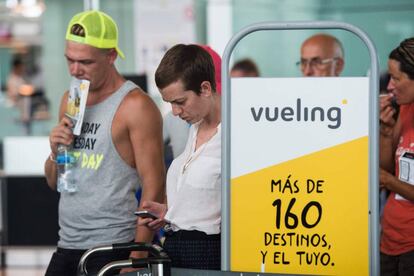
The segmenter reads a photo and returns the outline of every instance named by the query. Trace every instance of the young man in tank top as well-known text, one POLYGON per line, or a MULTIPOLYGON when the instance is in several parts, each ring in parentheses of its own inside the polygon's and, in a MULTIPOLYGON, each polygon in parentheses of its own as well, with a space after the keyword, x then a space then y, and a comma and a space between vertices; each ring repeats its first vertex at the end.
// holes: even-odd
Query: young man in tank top
MULTIPOLYGON (((73 124, 65 115, 68 97, 68 92, 64 93, 60 104, 58 125, 53 128, 49 136, 51 153, 45 164, 45 173, 49 187, 55 191, 57 182, 57 165, 55 161, 59 144, 72 145, 77 159, 74 171, 78 191, 74 193, 61 193, 59 205, 59 223, 60 227, 58 247, 51 260, 46 275, 75 275, 79 259, 86 250, 93 247, 133 241, 150 242, 154 234, 146 227, 138 226, 134 212, 137 208, 135 192, 140 184, 142 188, 142 201, 151 200, 162 202, 165 196, 162 136, 162 120, 160 112, 152 100, 139 87, 123 78, 116 69, 114 63, 118 55, 124 57, 118 46, 118 37, 116 23, 107 15, 98 11, 87 11, 75 15, 69 24, 66 36, 65 56, 71 76, 90 81, 90 85, 81 134, 74 137, 71 128, 73 124)), ((89 273, 94 274, 104 265, 113 260, 128 259, 129 253, 124 254, 109 254, 90 261, 91 265, 87 267, 89 273)), ((131 257, 142 257, 143 253, 133 252, 131 257)))

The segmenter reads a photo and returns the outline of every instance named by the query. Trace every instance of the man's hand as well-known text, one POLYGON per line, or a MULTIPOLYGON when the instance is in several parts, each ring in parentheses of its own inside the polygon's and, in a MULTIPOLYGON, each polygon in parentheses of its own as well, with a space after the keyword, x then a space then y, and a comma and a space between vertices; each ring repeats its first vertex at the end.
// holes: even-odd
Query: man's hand
MULTIPOLYGON (((72 130, 73 124, 71 120, 64 115, 64 108, 65 104, 61 104, 60 111, 60 117, 61 119, 58 125, 53 128, 49 136, 49 140, 51 152, 50 158, 47 158, 45 165, 45 175, 48 185, 52 190, 56 190, 57 182, 57 169, 56 162, 50 162, 56 159, 58 150, 58 144, 69 145, 72 143, 74 138, 72 130)), ((62 103, 66 103, 66 101, 62 99, 62 103)))
MULTIPOLYGON (((148 252, 146 251, 132 251, 130 254, 129 258, 138 259, 148 258, 148 252)), ((141 268, 125 268, 120 271, 120 274, 132 272, 133 272, 143 269, 141 268)))
POLYGON ((56 155, 57 151, 58 144, 69 145, 72 143, 74 137, 73 134, 72 129, 73 125, 72 121, 68 118, 67 117, 63 117, 59 124, 53 128, 50 134, 49 139, 51 150, 54 155, 56 155))

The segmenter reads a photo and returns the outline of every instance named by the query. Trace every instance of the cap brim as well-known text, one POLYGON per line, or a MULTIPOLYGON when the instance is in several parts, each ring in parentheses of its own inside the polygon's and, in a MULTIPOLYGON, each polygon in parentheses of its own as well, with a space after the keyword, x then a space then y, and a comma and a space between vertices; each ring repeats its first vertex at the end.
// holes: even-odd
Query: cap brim
POLYGON ((125 59, 125 56, 123 52, 117 47, 115 47, 116 50, 119 56, 123 59, 125 59))

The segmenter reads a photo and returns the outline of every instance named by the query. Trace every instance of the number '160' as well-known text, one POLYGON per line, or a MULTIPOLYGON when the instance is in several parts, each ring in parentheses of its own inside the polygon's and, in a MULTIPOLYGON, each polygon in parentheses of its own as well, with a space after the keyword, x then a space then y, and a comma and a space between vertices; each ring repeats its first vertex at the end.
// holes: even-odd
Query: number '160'
MULTIPOLYGON (((310 201, 303 209, 301 215, 301 221, 302 225, 306 228, 312 228, 316 226, 320 222, 322 214, 322 209, 321 204, 315 201, 310 201), (308 221, 308 211, 314 206, 317 210, 317 220, 313 223, 308 221)), ((289 203, 289 204, 285 213, 284 219, 285 227, 289 229, 294 229, 298 226, 299 222, 298 216, 292 212, 293 205, 295 204, 296 200, 295 198, 292 198, 289 203)), ((282 203, 281 199, 278 199, 273 202, 273 205, 276 209, 276 228, 280 230, 282 207, 282 203)))

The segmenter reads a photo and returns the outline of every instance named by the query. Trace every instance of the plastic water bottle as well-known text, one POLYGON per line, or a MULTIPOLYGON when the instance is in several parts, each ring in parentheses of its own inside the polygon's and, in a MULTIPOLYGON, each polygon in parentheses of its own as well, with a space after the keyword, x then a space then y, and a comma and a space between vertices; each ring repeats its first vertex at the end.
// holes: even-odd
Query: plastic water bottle
POLYGON ((58 145, 58 151, 56 161, 58 169, 57 186, 57 191, 61 193, 73 193, 77 191, 78 187, 75 181, 73 169, 76 162, 76 158, 74 157, 73 153, 70 149, 71 147, 64 145, 58 145))

